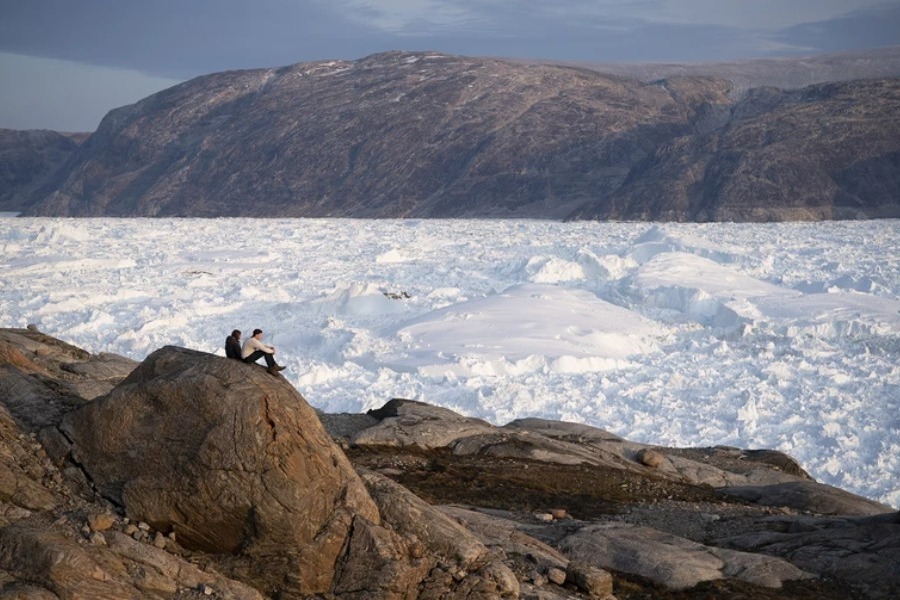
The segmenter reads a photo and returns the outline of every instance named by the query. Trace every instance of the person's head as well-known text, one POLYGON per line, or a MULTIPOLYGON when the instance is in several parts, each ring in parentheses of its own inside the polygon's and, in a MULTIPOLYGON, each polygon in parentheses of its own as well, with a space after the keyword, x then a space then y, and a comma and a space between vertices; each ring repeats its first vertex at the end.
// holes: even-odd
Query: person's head
POLYGON ((235 339, 239 339, 241 336, 241 331, 236 329, 234 330, 233 330, 231 334, 235 339))
POLYGON ((254 329, 252 336, 256 338, 261 338, 263 334, 263 331, 260 329, 254 329))

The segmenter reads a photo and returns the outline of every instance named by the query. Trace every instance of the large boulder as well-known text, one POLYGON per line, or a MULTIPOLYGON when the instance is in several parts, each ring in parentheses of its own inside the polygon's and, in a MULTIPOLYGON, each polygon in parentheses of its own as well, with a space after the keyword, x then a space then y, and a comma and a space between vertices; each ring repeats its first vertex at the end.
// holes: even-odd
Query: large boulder
MULTIPOLYGON (((227 598, 303 598, 323 595, 347 599, 490 599, 517 596, 517 578, 467 531, 398 485, 369 472, 365 485, 325 432, 315 412, 285 380, 258 367, 180 348, 163 348, 140 365, 109 355, 93 355, 32 330, 0 330, 0 449, 0 598, 94 597, 99 598, 169 598, 206 591, 227 598), (132 374, 109 394, 90 401, 92 389, 109 391, 124 372, 132 374), (192 560, 215 565, 210 572, 198 570, 192 560)), ((376 424, 377 418, 351 414, 348 420, 376 424)))
POLYGON ((171 598, 180 590, 208 588, 231 600, 262 600, 262 596, 253 588, 211 572, 207 572, 158 548, 138 541, 119 532, 107 532, 102 545, 82 544, 34 518, 0 529, 0 598, 62 598, 104 600, 171 598), (20 581, 8 596, 2 585, 4 571, 20 581), (28 590, 27 594, 15 595, 24 589, 28 590))
POLYGON ((798 481, 760 486, 739 486, 722 488, 721 493, 769 506, 788 507, 823 515, 875 515, 894 512, 892 507, 867 499, 834 487, 812 481, 798 481))
POLYGON ((0 394, 6 407, 19 425, 28 432, 35 432, 44 427, 58 424, 65 413, 93 398, 109 392, 137 366, 137 362, 114 354, 93 354, 40 332, 31 327, 27 329, 0 329, 0 394))
POLYGON ((230 565, 233 575, 268 593, 282 593, 288 597, 326 592, 334 579, 335 567, 357 517, 378 525, 379 512, 344 454, 336 447, 303 397, 284 379, 261 368, 186 349, 166 347, 152 354, 109 394, 67 415, 60 428, 72 443, 72 455, 101 495, 123 508, 129 517, 146 522, 158 531, 174 533, 185 548, 235 556, 230 565))
POLYGON ((492 433, 497 429, 483 420, 463 416, 448 409, 406 399, 392 399, 381 408, 376 410, 370 410, 367 414, 379 421, 375 424, 357 433, 352 439, 353 443, 360 446, 409 446, 424 449, 443 448, 457 440, 474 435, 492 433))
POLYGON ((817 517, 792 518, 786 517, 773 517, 765 522, 766 529, 744 533, 733 537, 717 540, 718 544, 747 552, 762 553, 786 558, 801 568, 827 576, 852 582, 862 590, 867 598, 896 598, 900 585, 900 571, 897 567, 900 556, 900 511, 877 515, 851 518, 817 517))
POLYGON ((355 595, 344 593, 343 597, 422 600, 496 600, 519 597, 519 583, 514 574, 493 551, 480 541, 476 535, 402 486, 377 473, 363 470, 360 475, 381 512, 385 528, 380 533, 369 526, 361 530, 354 526, 354 535, 349 552, 351 559, 341 572, 335 591, 364 590, 355 595))
POLYGON ((709 581, 728 577, 738 579, 761 586, 779 588, 784 581, 813 577, 789 562, 780 558, 703 545, 680 537, 650 528, 614 523, 585 526, 563 540, 560 546, 571 560, 582 560, 599 567, 633 574, 648 578, 672 589, 683 589, 692 587, 703 581, 709 581))

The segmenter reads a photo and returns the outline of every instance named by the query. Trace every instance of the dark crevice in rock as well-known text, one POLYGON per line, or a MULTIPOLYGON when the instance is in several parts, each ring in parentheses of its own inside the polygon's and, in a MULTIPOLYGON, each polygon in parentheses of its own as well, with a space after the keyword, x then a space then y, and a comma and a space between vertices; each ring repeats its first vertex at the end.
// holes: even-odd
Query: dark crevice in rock
POLYGON ((70 451, 67 457, 67 463, 76 468, 83 476, 91 490, 95 495, 109 502, 124 514, 127 510, 121 499, 121 490, 115 495, 104 494, 93 478, 89 470, 78 460, 75 440, 61 427, 55 428, 66 440, 69 443, 70 451))

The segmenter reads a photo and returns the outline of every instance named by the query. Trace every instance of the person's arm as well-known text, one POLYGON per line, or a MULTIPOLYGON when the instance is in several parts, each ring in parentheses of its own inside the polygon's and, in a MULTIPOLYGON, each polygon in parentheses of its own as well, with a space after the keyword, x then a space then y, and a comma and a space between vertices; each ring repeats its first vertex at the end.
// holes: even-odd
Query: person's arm
POLYGON ((259 340, 255 338, 251 338, 249 342, 251 352, 247 353, 248 355, 254 350, 259 350, 265 353, 274 354, 275 350, 274 347, 263 343, 259 340))

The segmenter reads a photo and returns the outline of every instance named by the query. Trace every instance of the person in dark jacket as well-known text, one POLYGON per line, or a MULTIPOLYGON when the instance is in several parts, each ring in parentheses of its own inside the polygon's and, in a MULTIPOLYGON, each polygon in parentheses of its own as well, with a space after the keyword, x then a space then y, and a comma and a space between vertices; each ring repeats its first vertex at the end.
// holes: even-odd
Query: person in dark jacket
POLYGON ((242 355, 242 350, 240 341, 241 337, 241 331, 236 329, 226 338, 225 345, 225 349, 226 357, 229 358, 239 360, 243 360, 242 355))

